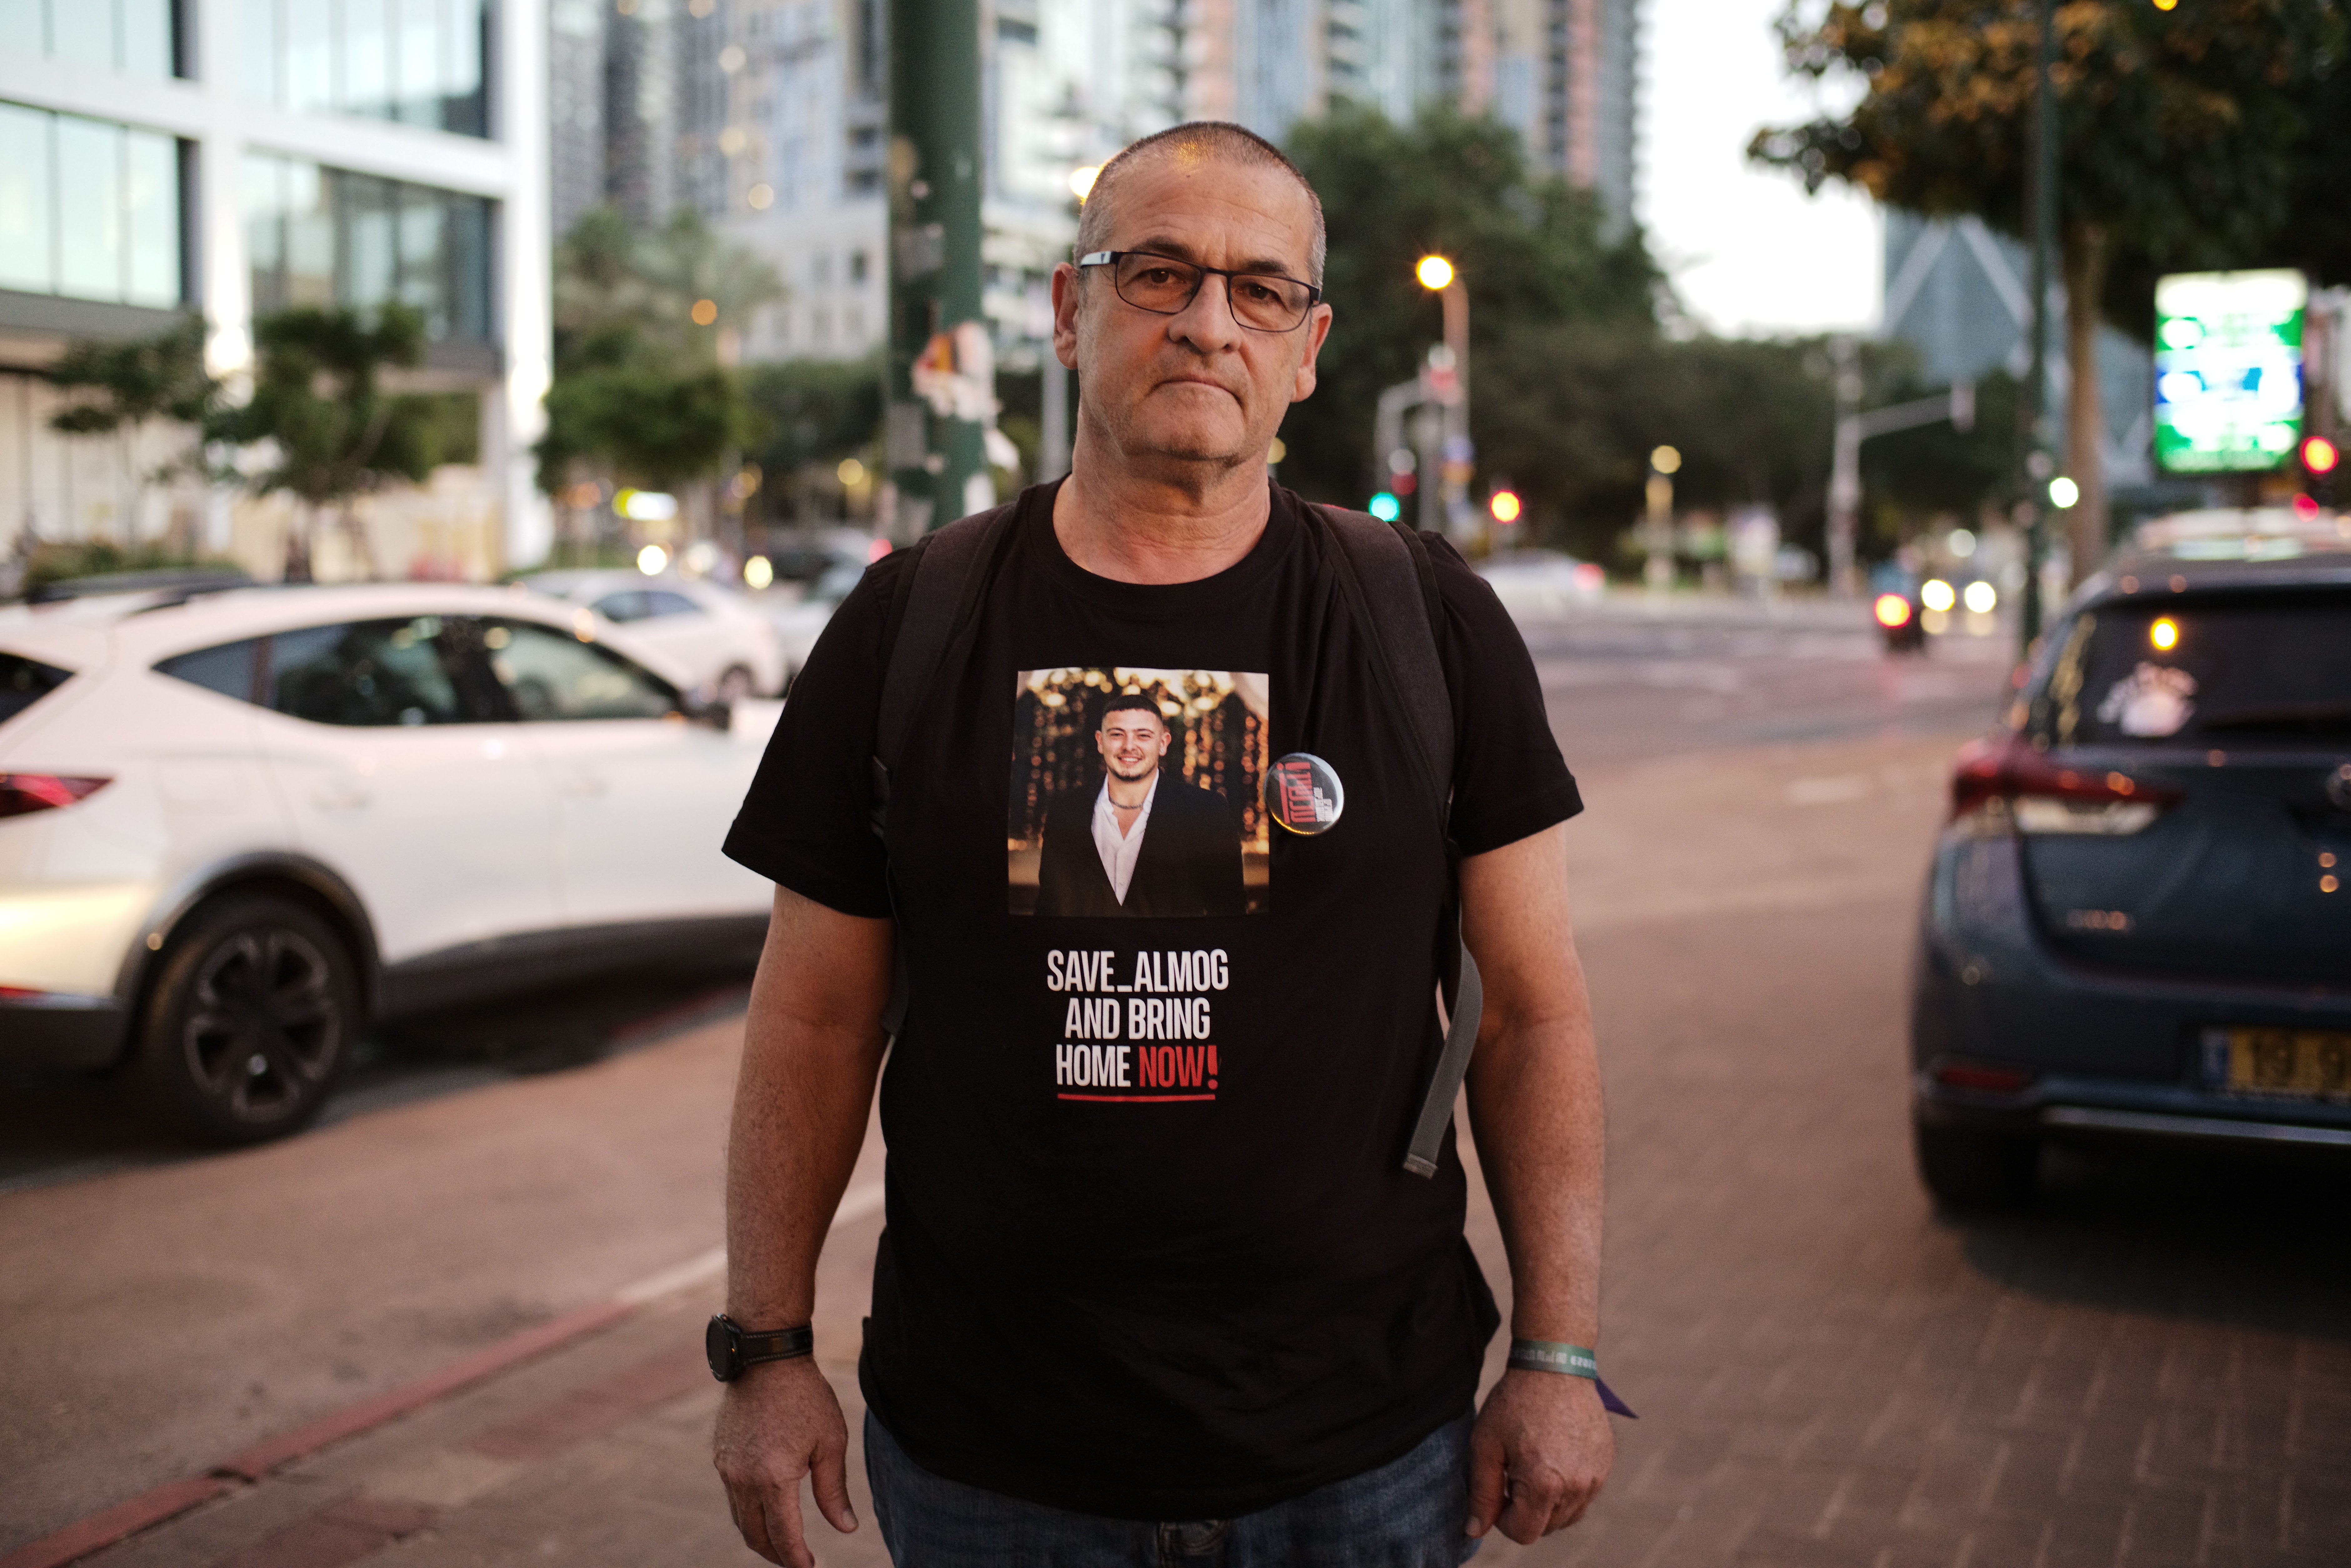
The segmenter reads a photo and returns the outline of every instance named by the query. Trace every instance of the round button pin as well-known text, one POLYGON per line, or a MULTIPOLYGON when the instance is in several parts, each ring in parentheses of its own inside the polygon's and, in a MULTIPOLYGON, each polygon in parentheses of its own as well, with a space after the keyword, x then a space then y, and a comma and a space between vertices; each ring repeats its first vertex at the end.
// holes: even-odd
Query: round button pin
POLYGON ((1306 752, 1287 754, 1270 766, 1262 781, 1263 804, 1272 820, 1290 831, 1311 837, 1328 831, 1339 821, 1344 806, 1344 789, 1334 769, 1325 760, 1306 752))

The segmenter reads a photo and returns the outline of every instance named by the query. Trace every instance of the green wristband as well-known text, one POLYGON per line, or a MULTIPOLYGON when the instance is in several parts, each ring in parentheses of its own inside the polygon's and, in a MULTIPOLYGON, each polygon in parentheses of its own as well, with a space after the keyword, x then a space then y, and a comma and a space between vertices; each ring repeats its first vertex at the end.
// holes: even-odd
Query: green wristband
POLYGON ((1511 1368, 1567 1375, 1598 1381, 1599 1376, 1595 1354, 1590 1349, 1573 1344, 1527 1339, 1512 1339, 1507 1364, 1511 1368))

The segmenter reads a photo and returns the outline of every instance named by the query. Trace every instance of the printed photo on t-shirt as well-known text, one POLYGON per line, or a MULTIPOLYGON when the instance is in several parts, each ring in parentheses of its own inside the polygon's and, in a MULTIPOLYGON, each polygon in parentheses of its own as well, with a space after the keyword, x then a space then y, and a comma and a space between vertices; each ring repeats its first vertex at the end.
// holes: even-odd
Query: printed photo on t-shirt
POLYGON ((1008 904, 1012 915, 1049 917, 1192 917, 1263 913, 1268 906, 1269 826, 1259 791, 1268 764, 1269 684, 1265 674, 1243 672, 1091 666, 1020 671, 1015 678, 1008 841, 1008 904))

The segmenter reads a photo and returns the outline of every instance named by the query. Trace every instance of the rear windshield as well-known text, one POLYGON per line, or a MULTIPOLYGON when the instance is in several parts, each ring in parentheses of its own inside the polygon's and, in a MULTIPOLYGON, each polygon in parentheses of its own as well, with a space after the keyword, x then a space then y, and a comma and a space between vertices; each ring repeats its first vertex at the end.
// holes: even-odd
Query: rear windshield
POLYGON ((2047 686, 2034 703, 2033 727, 2059 745, 2185 745, 2223 749, 2331 747, 2351 742, 2351 593, 2333 592, 2165 598, 2102 607, 2066 626, 2047 686))
POLYGON ((0 651, 0 722, 5 722, 63 684, 73 673, 19 654, 0 651))

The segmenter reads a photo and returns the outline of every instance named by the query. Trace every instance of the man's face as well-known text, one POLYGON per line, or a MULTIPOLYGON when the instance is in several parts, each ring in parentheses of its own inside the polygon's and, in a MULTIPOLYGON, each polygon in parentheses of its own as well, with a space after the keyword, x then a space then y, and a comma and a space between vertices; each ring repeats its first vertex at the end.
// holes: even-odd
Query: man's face
MULTIPOLYGON (((1251 331, 1235 322, 1223 277, 1208 277, 1186 309, 1169 317, 1131 307, 1116 296, 1107 268, 1077 269, 1064 263, 1053 276, 1056 353, 1081 374, 1084 439, 1107 460, 1148 467, 1261 464, 1288 406, 1315 386, 1315 357, 1332 321, 1330 307, 1317 303, 1303 324, 1290 332, 1251 331)), ((1309 282, 1313 214, 1306 193, 1283 172, 1192 153, 1179 146, 1121 174, 1105 249, 1146 251, 1216 267, 1269 271, 1309 282)))
POLYGON ((1097 741, 1105 767, 1113 777, 1129 782, 1147 779, 1159 766, 1173 738, 1170 731, 1155 712, 1132 708, 1116 710, 1108 715, 1097 733, 1097 741))

